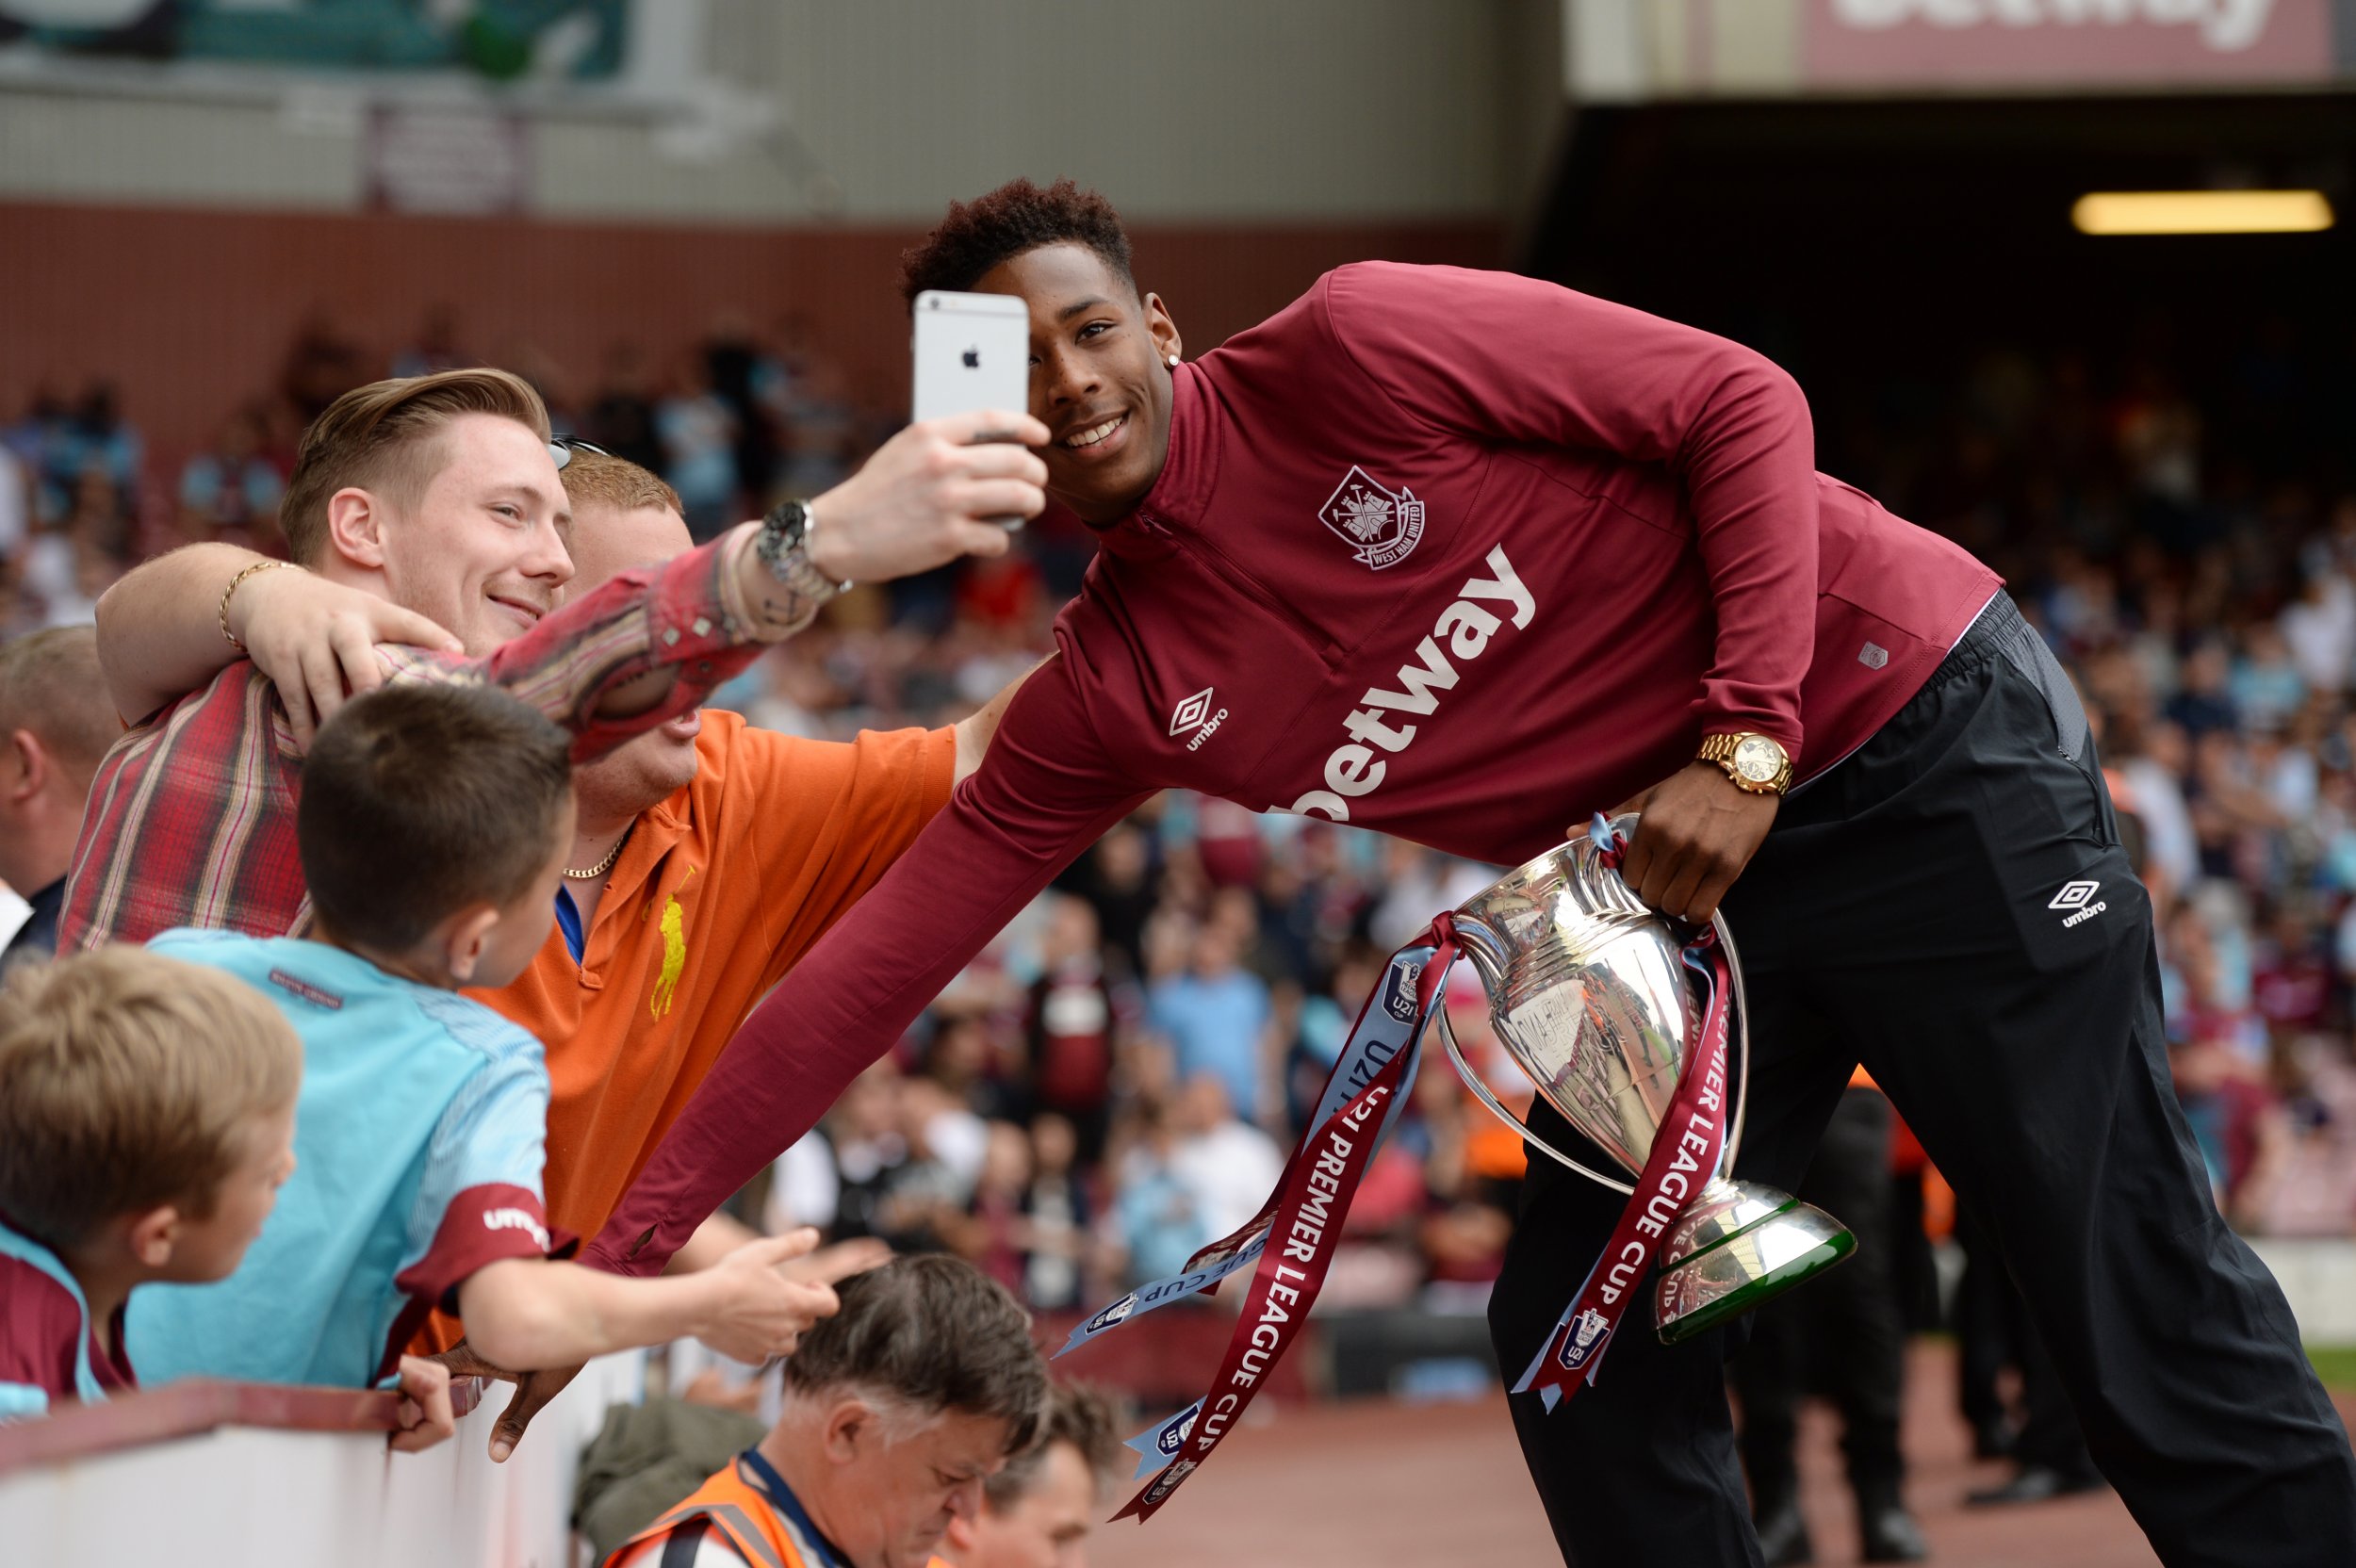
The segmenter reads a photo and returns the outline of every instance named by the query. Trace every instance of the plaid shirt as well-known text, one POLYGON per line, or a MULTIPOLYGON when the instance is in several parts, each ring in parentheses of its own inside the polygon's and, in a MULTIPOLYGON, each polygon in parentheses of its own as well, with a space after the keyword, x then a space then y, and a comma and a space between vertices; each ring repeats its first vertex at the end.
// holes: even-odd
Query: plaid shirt
MULTIPOLYGON (((125 735, 108 753, 93 780, 58 926, 59 954, 93 948, 111 940, 139 942, 176 926, 223 927, 260 937, 286 935, 308 915, 308 901, 295 834, 301 760, 274 685, 243 659, 125 735)), ((495 683, 574 732, 573 760, 583 762, 692 708, 755 657, 754 619, 737 600, 732 539, 723 538, 655 568, 622 572, 481 660, 382 645, 377 650, 390 679, 495 683), (651 710, 615 720, 597 713, 604 694, 665 664, 679 667, 679 678, 663 701, 651 710)))

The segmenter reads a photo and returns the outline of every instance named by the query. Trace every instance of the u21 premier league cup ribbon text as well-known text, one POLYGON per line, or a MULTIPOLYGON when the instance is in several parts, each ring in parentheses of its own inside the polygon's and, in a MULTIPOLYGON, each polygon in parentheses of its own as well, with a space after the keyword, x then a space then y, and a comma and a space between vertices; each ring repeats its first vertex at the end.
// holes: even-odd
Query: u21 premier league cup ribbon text
POLYGON ((1684 950, 1683 959, 1710 982, 1698 1049, 1686 1070, 1654 1139, 1644 1168, 1602 1254, 1537 1356, 1513 1387, 1515 1394, 1536 1388, 1549 1412, 1582 1383, 1592 1384, 1624 1312, 1641 1293, 1661 1246, 1685 1206, 1717 1168, 1726 1123, 1726 1048, 1732 974, 1724 952, 1708 930, 1684 950))
MULTIPOLYGON (((1365 1004, 1328 1079, 1294 1161, 1306 1157, 1325 1125, 1397 1055, 1408 1056, 1407 1081, 1385 1111, 1381 1135, 1385 1137, 1406 1104, 1422 1022, 1418 1002, 1420 981, 1434 971, 1432 947, 1419 939, 1393 955, 1382 982, 1365 1004)), ((1283 1177, 1256 1216, 1234 1233, 1201 1249, 1179 1273, 1142 1285, 1087 1317, 1072 1332, 1059 1356, 1130 1320, 1199 1292, 1213 1291, 1231 1274, 1259 1260, 1267 1244, 1270 1221, 1284 1185, 1283 1177)), ((1448 965, 1436 966, 1443 978, 1448 965)))
MULTIPOLYGON (((1129 1442, 1144 1457, 1139 1478, 1163 1460, 1170 1462, 1116 1517, 1150 1518, 1224 1439, 1302 1326, 1326 1276, 1354 1189, 1409 1095, 1419 1041, 1432 1013, 1444 1003, 1448 971, 1457 955, 1454 945, 1427 935, 1394 954, 1382 983, 1361 1014, 1323 1092, 1309 1133, 1285 1167, 1268 1203, 1251 1224, 1197 1256, 1198 1265, 1216 1253, 1219 1277, 1240 1267, 1249 1251, 1259 1263, 1213 1387, 1204 1397, 1129 1442)), ((1186 1293, 1193 1272, 1158 1284, 1176 1287, 1146 1303, 1152 1285, 1093 1315, 1084 1327, 1099 1331, 1186 1293)))

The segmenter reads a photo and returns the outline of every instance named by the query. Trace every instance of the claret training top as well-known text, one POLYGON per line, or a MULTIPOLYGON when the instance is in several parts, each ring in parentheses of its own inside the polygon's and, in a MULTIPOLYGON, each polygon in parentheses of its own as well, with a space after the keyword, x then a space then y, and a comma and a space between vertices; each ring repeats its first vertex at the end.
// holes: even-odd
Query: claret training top
POLYGON ((1537 281, 1448 268, 1366 264, 1335 270, 1278 316, 1176 372, 1170 451, 1161 477, 1134 514, 1100 531, 1101 552, 1056 626, 1058 656, 1025 683, 977 772, 894 868, 753 1014, 599 1237, 593 1256, 654 1266, 759 1166, 801 1135, 980 947, 1059 870, 1150 792, 1170 786, 1384 831, 1475 859, 1514 864, 1692 760, 1705 732, 1755 730, 1782 742, 1803 780, 1842 759, 1906 703, 2001 583, 1982 563, 1814 469, 1810 415, 1794 381, 1761 356, 1729 341, 1537 281))

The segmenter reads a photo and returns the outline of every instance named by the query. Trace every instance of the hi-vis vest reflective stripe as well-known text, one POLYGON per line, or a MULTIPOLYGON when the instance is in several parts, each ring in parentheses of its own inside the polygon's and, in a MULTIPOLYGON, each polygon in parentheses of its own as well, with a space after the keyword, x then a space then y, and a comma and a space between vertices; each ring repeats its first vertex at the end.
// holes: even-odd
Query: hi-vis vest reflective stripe
POLYGON ((649 1568, 661 1560, 658 1551, 646 1548, 698 1517, 706 1518, 753 1568, 825 1568, 806 1561, 789 1535, 787 1525, 764 1494, 740 1475, 741 1462, 732 1461, 681 1503, 625 1543, 605 1560, 604 1568, 624 1568, 625 1563, 649 1568))

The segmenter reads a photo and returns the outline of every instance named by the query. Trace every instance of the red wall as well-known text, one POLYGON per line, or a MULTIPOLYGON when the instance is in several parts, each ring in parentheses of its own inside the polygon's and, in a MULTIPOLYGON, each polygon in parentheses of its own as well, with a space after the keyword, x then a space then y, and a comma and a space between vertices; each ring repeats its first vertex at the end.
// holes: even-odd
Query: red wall
MULTIPOLYGON (((203 441, 237 402, 274 386, 286 344, 305 311, 320 306, 380 359, 409 340, 432 305, 453 303, 469 351, 511 364, 520 344, 537 348, 586 393, 611 344, 634 340, 663 368, 725 309, 740 309, 763 329, 788 310, 809 313, 823 347, 844 366, 861 400, 891 408, 906 399, 906 319, 894 288, 896 253, 921 236, 902 230, 701 228, 0 204, 0 419, 10 418, 44 379, 71 393, 93 374, 112 378, 156 455, 167 458, 203 441)), ((1503 241, 1494 223, 1142 228, 1135 234, 1140 281, 1168 299, 1192 350, 1205 349, 1279 308, 1331 265, 1370 257, 1495 266, 1503 241)))

